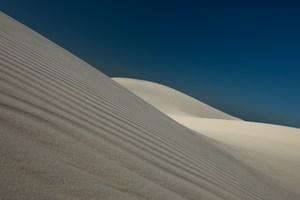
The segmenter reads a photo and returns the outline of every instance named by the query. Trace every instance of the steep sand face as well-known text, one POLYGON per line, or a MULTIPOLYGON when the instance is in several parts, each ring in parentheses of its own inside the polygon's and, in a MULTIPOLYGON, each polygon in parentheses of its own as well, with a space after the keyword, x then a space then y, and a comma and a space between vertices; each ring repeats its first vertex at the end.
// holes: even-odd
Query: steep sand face
POLYGON ((242 160, 238 160, 225 150, 225 145, 211 140, 177 123, 100 72, 40 35, 1 13, 0 18, 0 165, 0 195, 2 199, 231 199, 299 199, 296 195, 246 164, 242 160))
POLYGON ((163 112, 169 115, 178 115, 198 117, 206 118, 221 119, 236 120, 240 120, 237 118, 229 115, 212 107, 197 100, 187 95, 166 86, 148 81, 134 79, 124 78, 112 78, 117 82, 158 109, 163 112))
POLYGON ((155 83, 145 82, 139 80, 123 78, 115 78, 113 79, 144 100, 163 112, 171 118, 183 125, 201 134, 218 141, 226 144, 226 151, 253 168, 266 175, 274 179, 284 187, 289 188, 292 192, 300 194, 299 190, 300 180, 300 156, 299 152, 300 146, 300 129, 282 126, 234 120, 219 119, 221 114, 217 115, 216 110, 213 114, 207 109, 201 109, 204 107, 198 107, 194 106, 194 113, 200 113, 198 118, 187 111, 185 113, 185 108, 189 108, 192 104, 187 104, 186 99, 174 98, 174 94, 184 96, 184 94, 177 92, 170 88, 155 83), (177 104, 183 105, 179 109, 175 106, 168 105, 169 99, 177 99, 177 104), (210 119, 214 114, 217 119, 210 119), (153 91, 146 94, 145 91, 153 91), (164 110, 164 106, 169 108, 164 110), (209 115, 208 119, 204 117, 209 115))

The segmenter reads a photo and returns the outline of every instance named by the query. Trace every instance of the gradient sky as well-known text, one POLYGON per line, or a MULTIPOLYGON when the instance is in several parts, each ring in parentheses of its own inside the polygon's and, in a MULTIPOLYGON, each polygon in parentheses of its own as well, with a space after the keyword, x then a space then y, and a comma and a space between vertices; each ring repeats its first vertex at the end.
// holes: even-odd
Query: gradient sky
POLYGON ((1 10, 7 14, 48 38, 103 72, 110 76, 138 78, 160 83, 171 87, 183 92, 227 113, 246 120, 286 125, 300 128, 300 1, 284 1, 280 3, 273 1, 211 1, 204 2, 200 1, 104 1, 94 4, 86 1, 79 3, 75 1, 63 2, 54 0, 49 2, 37 1, 20 1, 8 0, 0 3, 1 10))

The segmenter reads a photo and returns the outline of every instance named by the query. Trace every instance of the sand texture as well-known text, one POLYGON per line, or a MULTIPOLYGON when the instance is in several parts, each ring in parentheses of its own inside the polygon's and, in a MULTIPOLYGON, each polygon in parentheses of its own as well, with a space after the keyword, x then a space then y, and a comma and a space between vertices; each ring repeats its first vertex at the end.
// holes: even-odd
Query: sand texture
POLYGON ((300 184, 300 130, 296 128, 260 123, 250 122, 239 120, 200 102, 184 94, 166 86, 147 81, 124 78, 112 78, 117 82, 147 102, 167 115, 174 120, 202 135, 204 135, 226 145, 218 145, 218 147, 223 147, 224 150, 235 157, 240 161, 253 168, 258 172, 267 176, 272 179, 276 179, 276 183, 284 187, 289 189, 291 193, 296 193, 300 196, 299 186, 300 184))
MULTIPOLYGON (((241 199, 267 199, 272 200, 299 199, 299 194, 289 186, 284 186, 269 174, 264 174, 263 167, 256 167, 254 162, 258 162, 254 154, 252 165, 237 153, 250 155, 247 150, 235 149, 232 144, 226 143, 207 137, 207 133, 197 132, 175 121, 163 112, 151 105, 99 71, 42 36, 0 12, 0 166, 0 199, 171 199, 226 199, 230 200, 241 199)), ((209 115, 212 119, 215 114, 224 120, 236 118, 217 112, 209 115)), ((193 117, 198 117, 198 110, 193 117)), ((237 122, 241 120, 227 120, 237 122)))

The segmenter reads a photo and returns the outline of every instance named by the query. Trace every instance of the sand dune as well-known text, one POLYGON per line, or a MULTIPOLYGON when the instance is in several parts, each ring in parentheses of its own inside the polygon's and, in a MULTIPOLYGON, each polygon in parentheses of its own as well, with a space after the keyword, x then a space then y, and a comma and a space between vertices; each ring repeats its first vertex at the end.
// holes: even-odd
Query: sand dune
MULTIPOLYGON (((1 13, 0 18, 0 151, 0 199, 231 199, 299 199, 298 194, 276 182, 276 180, 262 173, 235 156, 228 150, 226 144, 210 139, 183 126, 132 93, 102 73, 32 30, 1 13)), ((220 118, 227 116, 220 114, 220 118)))
POLYGON ((123 78, 112 78, 116 81, 127 88, 129 90, 143 99, 161 111, 169 115, 181 115, 197 117, 210 118, 217 119, 240 120, 237 118, 229 115, 212 107, 197 100, 187 95, 166 86, 151 82, 142 80, 123 78))
POLYGON ((201 134, 226 144, 226 148, 229 153, 241 160, 248 165, 256 169, 261 173, 273 178, 283 186, 288 188, 300 196, 299 188, 300 182, 300 156, 299 152, 300 146, 300 129, 282 126, 236 120, 228 120, 233 118, 228 117, 222 112, 207 106, 200 102, 196 103, 196 100, 171 88, 152 82, 133 79, 121 78, 112 78, 116 81, 138 96, 181 124, 201 134), (176 99, 176 104, 181 105, 180 107, 174 106, 171 99, 176 99))

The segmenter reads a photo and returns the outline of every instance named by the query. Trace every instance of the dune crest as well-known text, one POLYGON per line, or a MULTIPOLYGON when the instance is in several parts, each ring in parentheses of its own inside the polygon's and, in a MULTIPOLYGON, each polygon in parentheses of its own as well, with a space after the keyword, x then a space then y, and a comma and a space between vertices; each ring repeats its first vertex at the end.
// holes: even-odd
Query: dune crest
POLYGON ((0 12, 0 154, 0 196, 4 199, 195 199, 270 199, 300 199, 297 195, 278 184, 272 179, 256 171, 224 150, 221 143, 213 141, 200 134, 196 134, 191 130, 172 120, 167 116, 124 88, 99 71, 42 36, 0 12))
POLYGON ((178 115, 198 117, 207 118, 218 119, 237 120, 241 120, 216 109, 193 98, 183 93, 173 89, 160 84, 155 83, 148 81, 134 79, 124 78, 112 78, 117 82, 158 109, 168 115, 178 115))
POLYGON ((200 134, 221 142, 227 144, 226 148, 229 152, 240 160, 264 174, 275 179, 284 186, 299 194, 298 187, 300 184, 300 156, 299 152, 300 146, 300 129, 276 125, 250 122, 239 120, 235 120, 230 116, 206 105, 184 94, 173 89, 153 82, 124 78, 112 78, 117 82, 176 121, 200 134), (173 99, 175 99, 177 105, 181 105, 180 107, 174 106, 173 99))

